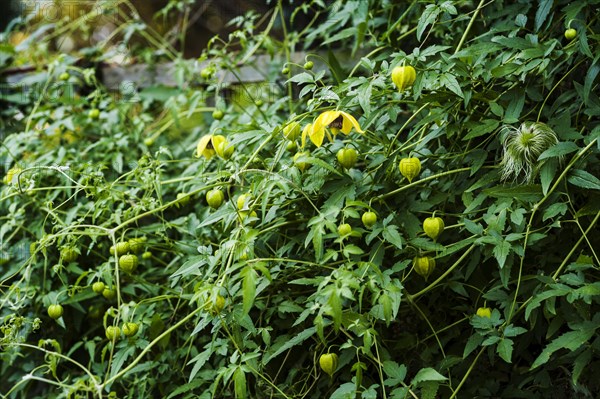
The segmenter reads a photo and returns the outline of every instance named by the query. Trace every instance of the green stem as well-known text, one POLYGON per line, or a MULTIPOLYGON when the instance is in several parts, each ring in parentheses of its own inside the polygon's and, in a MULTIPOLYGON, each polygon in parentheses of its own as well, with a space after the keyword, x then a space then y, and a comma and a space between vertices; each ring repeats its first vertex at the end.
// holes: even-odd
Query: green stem
POLYGON ((455 54, 460 50, 465 41, 468 34, 471 29, 478 14, 485 2, 485 0, 481 0, 470 21, 457 46, 454 53, 455 54))
POLYGON ((161 340, 170 333, 184 324, 188 321, 199 312, 204 309, 202 307, 198 307, 197 309, 193 311, 185 317, 158 336, 151 342, 145 346, 141 353, 126 367, 112 377, 107 380, 102 384, 102 388, 120 378, 138 364, 149 351, 161 340))
POLYGON ((527 227, 523 244, 523 256, 521 254, 516 289, 515 288, 514 296, 509 313, 506 320, 505 325, 509 325, 513 315, 519 293, 524 262, 528 239, 530 234, 534 216, 536 215, 537 211, 555 190, 566 176, 568 172, 583 155, 586 152, 596 143, 597 138, 594 138, 590 143, 573 157, 569 164, 565 167, 563 171, 556 181, 543 198, 537 203, 533 207, 532 213, 531 213, 527 227))
POLYGON ((376 200, 381 200, 418 185, 425 182, 439 178, 445 176, 453 174, 467 171, 471 170, 470 166, 465 168, 462 168, 444 172, 424 178, 414 182, 401 187, 395 190, 379 196, 374 198, 376 200))
POLYGON ((537 116, 536 122, 539 122, 541 115, 542 110, 543 110, 546 103, 550 96, 553 92, 567 76, 569 76, 571 72, 573 72, 581 63, 585 61, 585 59, 584 59, 580 61, 567 72, 553 87, 545 98, 541 106, 537 116))
POLYGON ((454 399, 472 371, 479 358, 485 349, 485 347, 482 347, 478 353, 474 360, 465 374, 457 387, 449 398, 450 399, 454 399))
POLYGON ((475 247, 475 243, 473 243, 453 265, 449 268, 437 279, 428 286, 423 289, 415 294, 411 295, 407 295, 409 300, 413 301, 420 296, 426 293, 433 288, 439 283, 446 278, 446 276, 450 274, 455 268, 459 266, 466 257, 475 247))
POLYGON ((388 147, 388 151, 386 155, 387 156, 389 156, 392 150, 393 146, 393 145, 397 140, 400 134, 409 123, 426 107, 431 103, 428 102, 423 105, 416 111, 413 114, 404 124, 399 130, 398 132, 388 147))

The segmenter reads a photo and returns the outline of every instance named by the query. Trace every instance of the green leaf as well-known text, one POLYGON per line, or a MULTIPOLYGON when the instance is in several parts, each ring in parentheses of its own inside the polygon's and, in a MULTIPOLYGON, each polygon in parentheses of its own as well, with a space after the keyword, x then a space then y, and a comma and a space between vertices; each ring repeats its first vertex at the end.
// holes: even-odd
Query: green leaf
POLYGON ((437 391, 438 393, 439 384, 440 383, 432 381, 428 381, 420 384, 421 386, 421 399, 436 399, 437 391))
POLYGON ((556 159, 550 159, 542 165, 540 173, 540 178, 542 187, 542 191, 545 196, 547 194, 553 179, 556 173, 558 163, 556 159))
POLYGON ((572 381, 574 386, 577 386, 578 380, 581 374, 585 368, 590 362, 592 358, 592 349, 587 349, 578 356, 573 363, 572 381))
POLYGON ((498 344, 496 350, 499 355, 505 362, 509 363, 513 362, 511 361, 513 349, 513 342, 511 339, 507 338, 503 338, 498 344))
POLYGON ((441 75, 440 79, 440 83, 451 91, 457 95, 462 98, 464 98, 464 95, 460 86, 460 85, 457 80, 453 75, 445 73, 441 75))
POLYGON ((555 203, 548 207, 544 212, 542 221, 545 221, 554 217, 559 214, 564 215, 568 209, 568 207, 566 203, 555 203))
POLYGON ((484 339, 484 336, 477 333, 477 334, 472 335, 467 341, 463 352, 463 358, 466 359, 475 349, 481 345, 484 339))
POLYGON ((416 35, 418 40, 420 41, 423 34, 428 25, 433 24, 437 18, 440 12, 439 8, 433 4, 428 4, 425 9, 421 15, 417 25, 417 30, 416 35))
POLYGON ((553 4, 553 0, 539 0, 539 5, 535 17, 535 31, 537 32, 545 21, 547 17, 551 10, 553 4))
POLYGON ((189 383, 192 383, 194 378, 199 371, 203 368, 205 364, 213 353, 213 349, 210 345, 207 349, 197 355, 188 362, 187 365, 194 364, 194 365, 191 371, 188 379, 189 383))
POLYGON ((444 381, 448 379, 432 368, 423 368, 416 374, 411 383, 413 384, 417 384, 424 381, 444 381))
POLYGON ((567 349, 571 351, 575 351, 585 344, 589 339, 595 335, 595 330, 590 328, 590 329, 575 331, 571 331, 563 334, 546 346, 542 352, 533 363, 530 369, 532 370, 548 362, 552 354, 558 350, 563 349, 567 349))
POLYGON ((511 246, 509 242, 502 240, 494 247, 493 252, 494 257, 497 259, 500 268, 501 270, 504 266, 506 261, 506 259, 511 250, 511 246))
POLYGON ((258 274, 254 268, 250 266, 246 266, 241 272, 240 275, 243 276, 242 288, 243 296, 243 314, 247 315, 252 307, 253 306, 256 293, 256 285, 258 274))
POLYGON ((338 331, 341 325, 342 317, 342 303, 341 299, 340 294, 337 288, 332 288, 330 295, 327 302, 329 306, 330 310, 329 314, 330 314, 333 320, 335 330, 338 331))
POLYGON ((235 370, 233 378, 234 379, 235 399, 242 399, 246 398, 247 389, 246 384, 246 377, 244 372, 241 367, 237 367, 237 369, 235 370))
POLYGON ((473 127, 468 134, 463 137, 463 140, 467 140, 487 134, 495 130, 499 126, 500 122, 496 120, 491 119, 487 119, 479 122, 473 125, 473 127))
POLYGON ((588 71, 585 75, 585 80, 583 84, 583 101, 587 104, 590 97, 590 93, 595 80, 598 75, 598 72, 600 72, 600 67, 597 63, 592 65, 588 71))
POLYGON ((343 384, 334 391, 330 397, 330 399, 356 399, 357 392, 356 391, 356 387, 354 383, 350 382, 343 384))
POLYGON ((552 147, 542 153, 538 158, 538 160, 542 160, 548 158, 555 157, 559 157, 578 150, 579 148, 575 143, 568 141, 570 142, 560 142, 556 144, 552 147))
POLYGON ((587 189, 591 189, 600 190, 600 179, 591 174, 586 171, 575 169, 577 170, 572 170, 568 178, 568 182, 576 186, 587 189))
POLYGON ((471 233, 475 235, 480 235, 484 232, 484 228, 483 227, 480 223, 476 223, 466 218, 462 220, 464 224, 466 229, 471 233))
POLYGON ((400 365, 397 362, 389 360, 383 361, 383 369, 385 373, 389 378, 384 384, 390 386, 398 385, 404 381, 407 372, 407 368, 404 364, 400 365))
POLYGON ((316 327, 311 327, 295 335, 291 338, 287 335, 280 335, 276 341, 271 347, 267 353, 263 358, 263 365, 269 363, 272 359, 291 348, 302 343, 309 338, 314 335, 316 331, 316 327))
POLYGON ((383 233, 382 233, 385 240, 389 242, 395 246, 399 249, 402 249, 402 238, 399 232, 397 226, 393 225, 389 225, 384 228, 383 233))

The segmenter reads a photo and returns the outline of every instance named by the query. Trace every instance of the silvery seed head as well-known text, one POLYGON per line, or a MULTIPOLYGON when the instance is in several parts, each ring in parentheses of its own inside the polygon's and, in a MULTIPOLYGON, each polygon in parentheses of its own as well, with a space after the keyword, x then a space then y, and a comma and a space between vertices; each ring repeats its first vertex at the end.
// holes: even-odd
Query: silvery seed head
POLYGON ((536 122, 523 122, 519 128, 507 126, 503 128, 504 132, 503 147, 504 152, 501 164, 502 172, 502 180, 511 180, 515 181, 521 179, 527 183, 531 182, 537 174, 543 162, 538 161, 539 156, 545 151, 556 144, 558 140, 556 135, 552 129, 544 123, 536 122))

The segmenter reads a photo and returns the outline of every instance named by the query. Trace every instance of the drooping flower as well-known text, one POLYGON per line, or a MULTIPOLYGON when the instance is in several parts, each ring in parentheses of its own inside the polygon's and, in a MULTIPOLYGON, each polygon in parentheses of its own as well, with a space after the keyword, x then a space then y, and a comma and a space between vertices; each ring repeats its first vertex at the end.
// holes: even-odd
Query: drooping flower
POLYGON ((226 142, 226 138, 221 135, 205 135, 198 142, 195 156, 198 157, 204 156, 206 159, 210 159, 216 154, 216 150, 222 143, 226 142))
POLYGON ((303 134, 303 144, 305 141, 306 134, 317 147, 321 147, 325 134, 325 129, 329 128, 330 132, 335 135, 340 131, 346 135, 350 133, 353 128, 359 133, 364 133, 356 119, 351 115, 342 111, 334 111, 330 110, 322 113, 318 116, 311 128, 305 127, 303 134))

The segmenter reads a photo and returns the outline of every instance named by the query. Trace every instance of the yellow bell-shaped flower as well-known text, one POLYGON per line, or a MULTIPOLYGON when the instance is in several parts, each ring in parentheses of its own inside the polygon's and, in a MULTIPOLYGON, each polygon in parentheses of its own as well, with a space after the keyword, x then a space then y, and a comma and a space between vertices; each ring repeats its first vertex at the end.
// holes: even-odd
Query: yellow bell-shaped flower
POLYGON ((351 115, 342 111, 326 111, 319 115, 311 127, 307 126, 304 130, 302 136, 303 145, 307 134, 310 139, 317 147, 321 146, 325 136, 325 129, 327 126, 334 135, 340 131, 346 135, 350 133, 353 128, 359 133, 364 133, 356 119, 351 115))
POLYGON ((216 153, 216 149, 220 147, 218 146, 226 141, 226 138, 221 135, 204 135, 200 140, 197 145, 195 157, 199 157, 203 156, 207 159, 211 159, 216 153))

